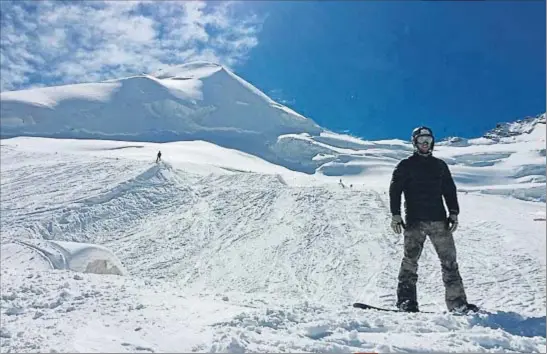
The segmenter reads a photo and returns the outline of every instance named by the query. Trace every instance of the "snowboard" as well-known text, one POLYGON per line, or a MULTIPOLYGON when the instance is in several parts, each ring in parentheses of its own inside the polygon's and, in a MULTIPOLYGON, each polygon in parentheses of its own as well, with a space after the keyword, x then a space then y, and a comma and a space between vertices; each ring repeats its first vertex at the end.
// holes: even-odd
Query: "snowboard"
MULTIPOLYGON (((367 309, 381 311, 389 312, 410 313, 420 313, 435 314, 439 314, 448 313, 447 311, 437 312, 429 311, 409 312, 400 310, 396 308, 391 308, 379 307, 363 303, 354 303, 352 307, 357 308, 367 310, 367 309)), ((450 314, 458 316, 466 315, 470 315, 479 313, 484 311, 479 310, 478 312, 459 313, 457 312, 450 312, 450 314)))
MULTIPOLYGON (((413 313, 404 311, 394 308, 389 308, 379 307, 363 303, 355 303, 354 302, 353 307, 363 309, 369 309, 381 311, 392 312, 409 313, 413 313)), ((433 313, 435 312, 424 311, 420 311, 416 313, 433 313)))

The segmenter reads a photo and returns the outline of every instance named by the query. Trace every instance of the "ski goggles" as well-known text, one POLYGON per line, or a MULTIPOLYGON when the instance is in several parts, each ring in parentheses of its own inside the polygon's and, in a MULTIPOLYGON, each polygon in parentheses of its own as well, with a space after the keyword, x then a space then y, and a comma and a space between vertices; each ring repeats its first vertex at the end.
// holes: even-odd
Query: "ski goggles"
POLYGON ((419 144, 423 144, 426 143, 430 145, 431 145, 433 141, 433 137, 429 135, 421 135, 423 136, 419 136, 416 138, 416 142, 419 144))

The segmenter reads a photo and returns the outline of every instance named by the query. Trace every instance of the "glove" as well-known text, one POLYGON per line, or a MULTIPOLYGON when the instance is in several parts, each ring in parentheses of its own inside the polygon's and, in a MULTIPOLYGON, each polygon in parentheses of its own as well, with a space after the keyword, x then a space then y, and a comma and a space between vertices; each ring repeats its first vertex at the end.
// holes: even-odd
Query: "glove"
POLYGON ((403 220, 401 216, 399 215, 393 215, 392 217, 391 226, 394 232, 398 234, 400 234, 402 231, 403 224, 403 220))
POLYGON ((458 216, 455 214, 450 214, 449 218, 448 219, 448 230, 451 232, 455 232, 458 226, 458 216))

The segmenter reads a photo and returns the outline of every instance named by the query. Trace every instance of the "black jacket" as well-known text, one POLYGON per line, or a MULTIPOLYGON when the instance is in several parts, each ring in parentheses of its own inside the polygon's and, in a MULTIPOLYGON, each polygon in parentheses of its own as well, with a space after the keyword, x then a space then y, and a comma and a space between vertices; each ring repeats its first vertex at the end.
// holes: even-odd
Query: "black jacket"
POLYGON ((401 192, 405 197, 405 210, 407 226, 417 221, 447 221, 447 213, 443 201, 443 196, 450 214, 459 214, 459 206, 457 198, 457 190, 449 169, 444 161, 433 156, 422 156, 416 153, 415 154, 399 162, 394 171, 390 185, 390 207, 392 215, 401 215, 401 192))

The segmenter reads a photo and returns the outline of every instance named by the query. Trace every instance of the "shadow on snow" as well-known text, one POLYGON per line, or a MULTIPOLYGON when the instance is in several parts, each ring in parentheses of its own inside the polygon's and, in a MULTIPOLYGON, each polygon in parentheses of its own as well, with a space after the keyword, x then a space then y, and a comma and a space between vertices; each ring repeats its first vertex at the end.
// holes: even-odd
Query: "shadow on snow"
POLYGON ((529 337, 539 336, 545 338, 546 336, 546 316, 538 317, 526 317, 514 312, 509 312, 499 311, 497 312, 492 312, 485 315, 476 315, 470 320, 470 324, 496 329, 501 329, 511 334, 520 336, 529 337))

